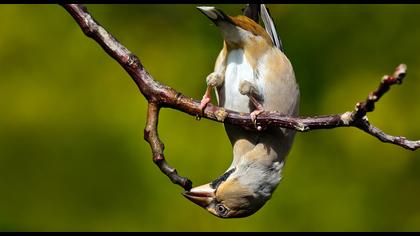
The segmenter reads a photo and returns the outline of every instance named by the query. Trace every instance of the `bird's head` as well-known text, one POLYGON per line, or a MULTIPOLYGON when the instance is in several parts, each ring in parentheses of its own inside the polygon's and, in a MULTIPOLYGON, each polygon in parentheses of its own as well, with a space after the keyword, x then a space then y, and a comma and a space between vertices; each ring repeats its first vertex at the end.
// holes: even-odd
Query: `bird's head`
POLYGON ((240 166, 236 168, 232 168, 221 176, 210 183, 193 188, 189 191, 183 193, 184 196, 193 202, 202 207, 215 216, 222 218, 239 218, 251 215, 260 209, 271 197, 280 180, 280 171, 283 165, 282 163, 277 163, 270 168, 261 168, 254 166, 240 166))
POLYGON ((201 11, 205 15, 218 27, 222 34, 224 39, 229 46, 235 48, 243 47, 249 44, 254 43, 252 44, 259 43, 264 44, 272 46, 273 44, 271 38, 263 27, 251 19, 243 15, 239 15, 234 17, 226 15, 223 11, 212 6, 200 6, 196 8, 201 11))

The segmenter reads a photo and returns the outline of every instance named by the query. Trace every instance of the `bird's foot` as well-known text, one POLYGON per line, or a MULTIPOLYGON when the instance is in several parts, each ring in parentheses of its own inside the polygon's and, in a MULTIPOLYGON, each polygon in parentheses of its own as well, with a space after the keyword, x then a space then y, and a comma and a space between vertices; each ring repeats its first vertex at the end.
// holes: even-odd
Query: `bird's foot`
POLYGON ((211 86, 207 86, 207 88, 205 94, 204 93, 203 97, 200 102, 199 108, 201 112, 201 116, 203 114, 204 110, 208 103, 210 103, 211 99, 211 91, 212 87, 211 86))
POLYGON ((251 112, 250 115, 252 121, 254 125, 259 131, 263 129, 262 128, 261 126, 257 126, 257 116, 264 112, 264 110, 261 104, 259 104, 254 111, 251 112))
POLYGON ((201 101, 200 102, 199 108, 201 111, 202 113, 204 110, 204 109, 210 101, 211 99, 211 97, 204 95, 201 101))
POLYGON ((250 113, 251 119, 256 126, 256 124, 257 116, 264 112, 264 110, 259 110, 257 109, 255 110, 250 113))
POLYGON ((201 112, 201 116, 203 114, 204 110, 208 103, 210 103, 211 99, 211 94, 212 88, 218 87, 222 85, 224 78, 222 74, 215 72, 213 72, 209 74, 206 79, 207 86, 205 94, 204 93, 203 97, 200 102, 199 108, 201 112))

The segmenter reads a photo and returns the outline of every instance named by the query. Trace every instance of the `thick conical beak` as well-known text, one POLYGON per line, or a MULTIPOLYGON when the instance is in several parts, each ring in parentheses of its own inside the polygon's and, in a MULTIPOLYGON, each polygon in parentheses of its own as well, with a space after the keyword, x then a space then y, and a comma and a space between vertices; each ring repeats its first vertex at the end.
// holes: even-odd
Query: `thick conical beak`
POLYGON ((211 188, 209 184, 206 184, 193 188, 189 191, 184 192, 183 195, 188 199, 200 206, 206 209, 215 198, 215 189, 211 188))
POLYGON ((222 21, 227 22, 234 24, 231 18, 228 16, 222 11, 218 9, 213 6, 198 6, 197 9, 201 11, 204 14, 211 20, 215 23, 217 24, 217 23, 222 21))

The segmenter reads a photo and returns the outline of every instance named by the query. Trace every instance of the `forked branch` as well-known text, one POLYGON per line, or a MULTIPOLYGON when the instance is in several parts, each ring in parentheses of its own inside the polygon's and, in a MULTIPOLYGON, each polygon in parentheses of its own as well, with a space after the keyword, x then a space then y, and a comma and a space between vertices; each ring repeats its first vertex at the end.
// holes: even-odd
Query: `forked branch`
POLYGON ((190 180, 177 174, 177 171, 166 163, 163 153, 163 144, 159 139, 157 129, 159 111, 161 107, 167 107, 178 110, 193 116, 206 118, 211 120, 240 126, 246 129, 263 130, 272 127, 281 127, 304 132, 319 129, 327 129, 341 127, 356 127, 377 138, 381 141, 394 144, 410 150, 415 150, 420 147, 420 141, 411 141, 403 137, 393 136, 386 134, 368 122, 366 114, 374 110, 374 105, 389 89, 391 85, 400 84, 406 74, 406 66, 402 64, 398 66, 393 75, 383 77, 377 90, 371 92, 365 101, 357 103, 354 111, 350 111, 339 114, 313 117, 289 117, 273 112, 264 112, 258 116, 257 125, 253 122, 249 114, 239 113, 209 104, 202 113, 199 107, 200 101, 190 98, 171 88, 153 79, 143 66, 138 58, 120 43, 97 22, 92 17, 83 5, 75 4, 62 5, 71 15, 87 36, 95 40, 113 58, 127 71, 149 103, 147 117, 147 121, 144 136, 151 146, 153 156, 153 160, 163 173, 169 177, 173 183, 178 184, 187 191, 193 186, 190 180))

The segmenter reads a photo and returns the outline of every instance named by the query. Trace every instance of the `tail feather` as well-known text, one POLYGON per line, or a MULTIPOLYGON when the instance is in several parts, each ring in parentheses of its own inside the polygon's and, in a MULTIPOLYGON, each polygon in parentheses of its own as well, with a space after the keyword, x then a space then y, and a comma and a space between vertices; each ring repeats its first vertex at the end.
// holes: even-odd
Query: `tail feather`
POLYGON ((249 18, 258 23, 259 22, 260 12, 260 4, 247 4, 245 8, 243 10, 242 8, 243 14, 249 18))
POLYGON ((271 38, 275 46, 279 48, 283 53, 284 51, 284 50, 281 39, 280 38, 277 33, 275 26, 275 25, 269 12, 265 5, 266 4, 260 4, 261 6, 260 5, 261 18, 264 24, 264 26, 267 32, 271 38))

